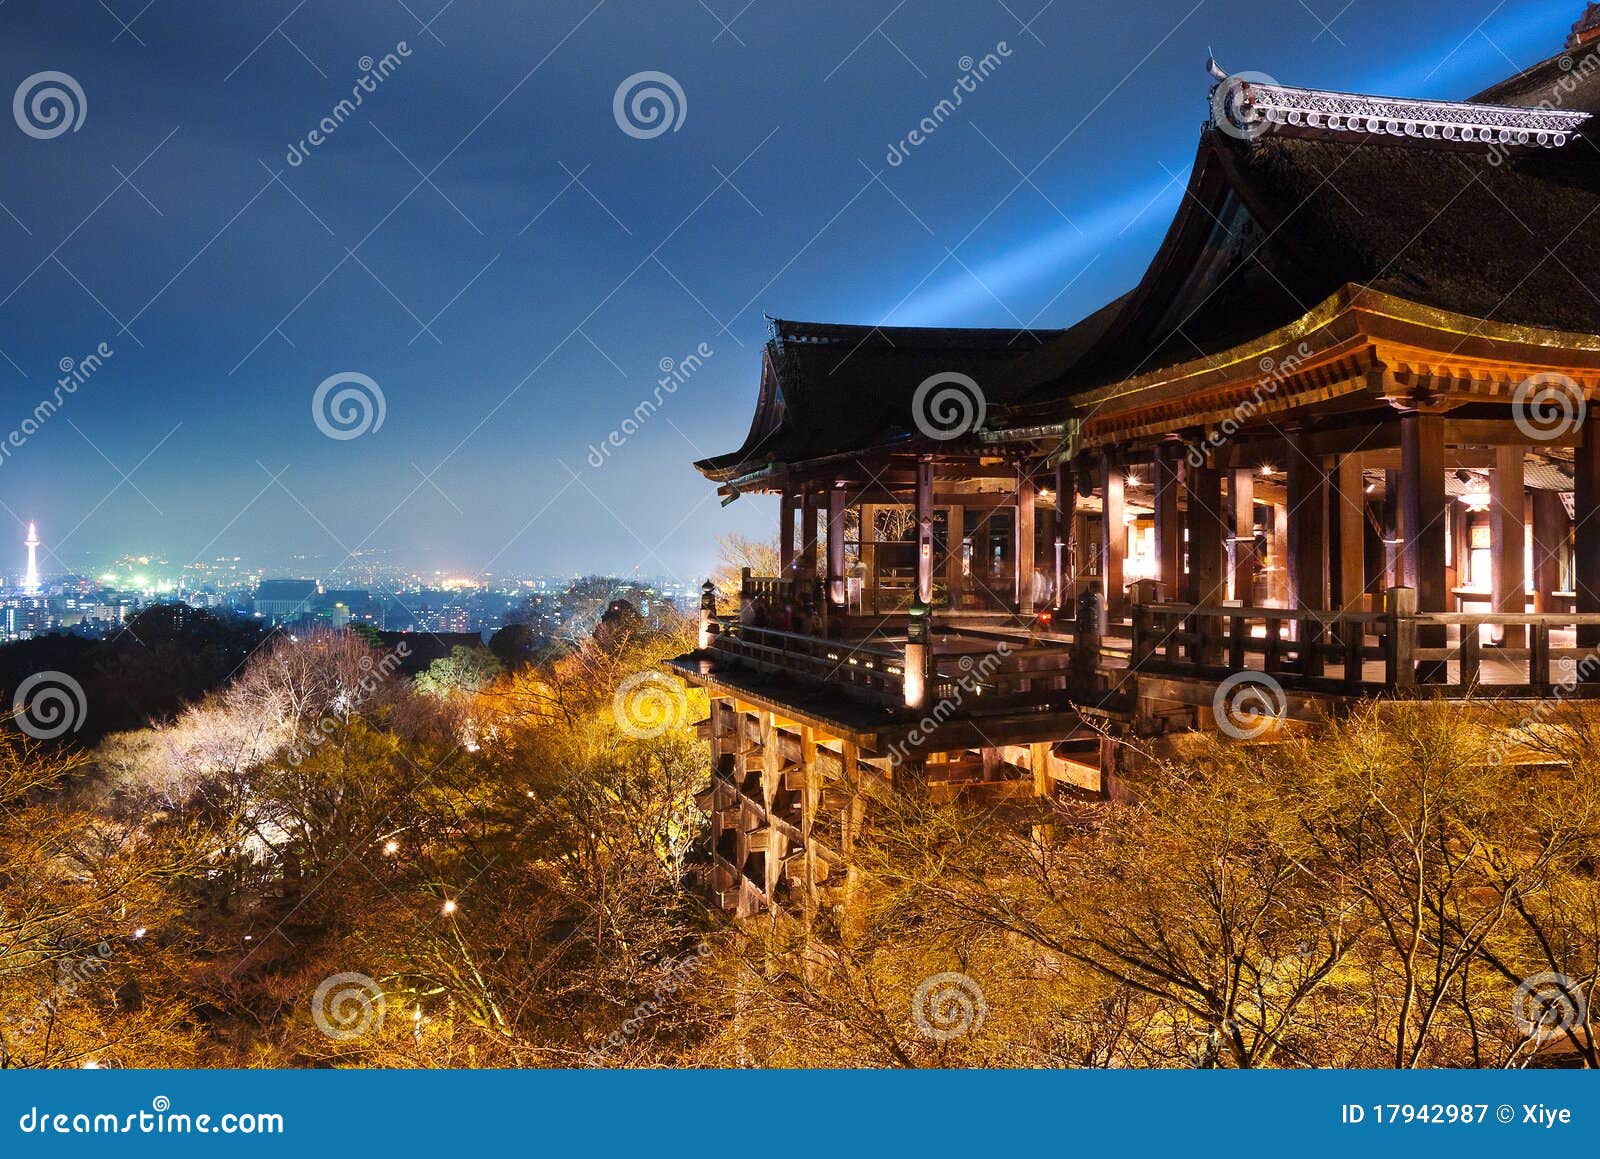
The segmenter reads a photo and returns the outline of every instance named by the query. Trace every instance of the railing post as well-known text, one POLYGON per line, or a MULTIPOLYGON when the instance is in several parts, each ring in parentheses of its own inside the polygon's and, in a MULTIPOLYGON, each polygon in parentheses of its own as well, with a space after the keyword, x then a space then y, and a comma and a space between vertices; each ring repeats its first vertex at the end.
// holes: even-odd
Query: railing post
POLYGON ((1228 666, 1235 671, 1244 670, 1246 658, 1246 641, 1248 637, 1248 618, 1241 612, 1230 614, 1228 634, 1229 641, 1228 666))
POLYGON ((1299 652, 1299 666, 1301 674, 1307 677, 1319 677, 1323 675, 1325 666, 1321 647, 1326 637, 1321 620, 1310 616, 1303 616, 1297 620, 1297 637, 1299 652))
POLYGON ((1548 690, 1551 683, 1551 648, 1550 625, 1544 621, 1532 625, 1530 637, 1529 682, 1536 690, 1548 690))
POLYGON ((1281 670, 1282 660, 1282 633, 1283 621, 1280 617, 1268 616, 1265 621, 1265 632, 1263 670, 1269 673, 1276 673, 1281 670))
POLYGON ((697 645, 701 651, 709 650, 712 646, 715 629, 714 619, 716 608, 716 588, 709 579, 703 584, 701 597, 699 629, 697 645))
POLYGON ((930 639, 930 608, 919 598, 915 598, 910 605, 903 668, 904 703, 909 708, 920 710, 926 707, 931 646, 930 639))
MULTIPOLYGON (((1100 596, 1096 587, 1085 588, 1077 603, 1076 621, 1069 661, 1071 687, 1078 692, 1097 689, 1101 641, 1101 617, 1100 596)), ((1135 648, 1139 639, 1137 616, 1135 622, 1135 648)))
POLYGON ((1344 620, 1342 627, 1342 640, 1345 650, 1345 682, 1354 689, 1364 683, 1364 673, 1365 627, 1364 622, 1354 619, 1344 620))
POLYGON ((1464 692, 1471 689, 1478 683, 1480 677, 1482 648, 1480 627, 1470 623, 1461 625, 1460 670, 1460 684, 1464 692))
POLYGON ((1407 587, 1390 587, 1385 594, 1386 630, 1385 634, 1386 683, 1393 688, 1413 688, 1416 683, 1416 630, 1417 594, 1415 589, 1407 587))

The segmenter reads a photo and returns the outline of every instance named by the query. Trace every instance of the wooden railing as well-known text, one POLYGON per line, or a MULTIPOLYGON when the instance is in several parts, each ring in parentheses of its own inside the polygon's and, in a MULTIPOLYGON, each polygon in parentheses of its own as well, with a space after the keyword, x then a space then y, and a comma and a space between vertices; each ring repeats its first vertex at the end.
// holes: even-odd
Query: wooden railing
POLYGON ((1571 630, 1575 638, 1590 629, 1600 641, 1600 614, 1417 613, 1414 593, 1404 588, 1388 592, 1383 613, 1341 613, 1278 608, 1199 606, 1179 603, 1135 604, 1130 670, 1211 679, 1248 668, 1263 670, 1288 688, 1356 695, 1548 695, 1558 686, 1571 695, 1600 696, 1600 646, 1555 646, 1554 634, 1571 630), (1525 628, 1529 642, 1526 648, 1485 647, 1483 628, 1525 628))
POLYGON ((820 683, 837 684, 866 699, 892 705, 903 704, 903 652, 898 647, 868 642, 855 643, 821 638, 740 623, 737 618, 727 617, 717 620, 720 630, 713 638, 713 651, 726 654, 761 670, 779 674, 791 674, 820 683))

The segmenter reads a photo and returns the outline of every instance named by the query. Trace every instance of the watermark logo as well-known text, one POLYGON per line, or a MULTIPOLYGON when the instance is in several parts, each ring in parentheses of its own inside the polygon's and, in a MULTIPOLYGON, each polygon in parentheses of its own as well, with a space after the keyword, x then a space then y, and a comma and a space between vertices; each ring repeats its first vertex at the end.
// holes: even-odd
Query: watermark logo
POLYGON ((1220 731, 1235 739, 1245 741, 1256 739, 1270 731, 1288 715, 1287 697, 1281 684, 1268 673, 1255 671, 1240 671, 1229 676, 1218 687, 1214 695, 1212 708, 1215 722, 1220 731))
POLYGON ((406 41, 398 41, 393 51, 376 60, 371 55, 364 55, 357 62, 361 74, 351 88, 350 97, 339 100, 308 134, 300 140, 289 145, 284 158, 291 167, 298 167, 304 163, 315 149, 327 141, 355 112, 364 102, 365 96, 375 93, 380 85, 389 78, 412 53, 406 41))
POLYGON ((1209 98, 1214 125, 1225 134, 1241 140, 1256 140, 1265 133, 1270 123, 1266 115, 1256 106, 1253 85, 1277 86, 1278 81, 1260 72, 1244 72, 1227 76, 1215 85, 1209 98))
POLYGON ((1587 1016, 1586 1001, 1579 985, 1565 974, 1544 972, 1526 978, 1518 987, 1513 1000, 1513 1014, 1520 1032, 1539 1043, 1560 1035, 1585 1021, 1587 1016))
POLYGON ((662 357, 658 364, 661 374, 651 396, 641 400, 629 415, 599 443, 590 445, 587 460, 591 468, 598 469, 604 466, 615 450, 619 450, 660 410, 667 400, 692 378, 715 353, 708 343, 701 342, 688 356, 677 359, 667 356, 662 357))
POLYGON ((944 372, 928 377, 917 387, 912 400, 913 419, 917 428, 924 436, 939 441, 949 441, 975 432, 982 428, 986 415, 986 398, 979 384, 968 375, 957 372, 944 372))
POLYGON ((948 1042, 980 1031, 988 1010, 981 987, 970 977, 960 972, 948 972, 930 976, 919 984, 914 993, 911 1005, 913 1022, 924 1037, 941 1042, 948 1042))
POLYGON ((905 162, 914 150, 931 138, 946 122, 952 118, 967 96, 976 93, 980 85, 991 76, 1013 52, 1006 41, 999 41, 993 50, 977 60, 969 55, 961 57, 957 63, 961 74, 952 86, 949 97, 941 99, 902 139, 889 145, 885 158, 888 165, 897 168, 905 162))
POLYGON ((1581 386, 1569 377, 1555 372, 1545 372, 1530 376, 1518 385, 1512 396, 1513 419, 1519 431, 1531 441, 1544 442, 1560 438, 1577 430, 1584 421, 1586 410, 1585 392, 1581 386))
POLYGON ((48 741, 81 729, 88 713, 84 688, 71 676, 56 669, 32 674, 19 685, 13 698, 14 720, 21 731, 37 740, 48 741))
POLYGON ((318 985, 312 1000, 312 1018, 319 1030, 328 1038, 337 1041, 348 1041, 362 1037, 381 1028, 386 1010, 386 1001, 382 988, 370 976, 356 972, 346 972, 329 976, 318 985))
POLYGON ((311 408, 315 424, 321 433, 331 439, 342 441, 350 440, 380 429, 386 415, 386 398, 380 386, 370 376, 356 372, 342 372, 328 377, 319 384, 312 397, 311 408))
POLYGON ((87 117, 87 102, 83 89, 73 76, 57 71, 42 71, 25 78, 15 91, 13 102, 14 118, 19 128, 27 135, 39 140, 53 139, 69 131, 78 132, 87 117))
POLYGON ((13 429, 0 438, 0 466, 7 462, 14 451, 23 447, 63 406, 67 398, 72 396, 95 375, 115 353, 107 342, 101 342, 92 350, 77 360, 69 356, 60 358, 57 365, 61 375, 49 396, 41 398, 30 413, 13 429))
POLYGON ((676 79, 664 72, 648 70, 630 75, 619 84, 613 96, 613 116, 619 128, 629 136, 642 140, 654 139, 669 131, 678 132, 686 118, 687 104, 685 93, 676 79))
POLYGON ((620 730, 633 739, 653 739, 683 725, 687 715, 687 698, 682 684, 662 673, 647 671, 628 677, 619 686, 613 699, 613 715, 620 730))

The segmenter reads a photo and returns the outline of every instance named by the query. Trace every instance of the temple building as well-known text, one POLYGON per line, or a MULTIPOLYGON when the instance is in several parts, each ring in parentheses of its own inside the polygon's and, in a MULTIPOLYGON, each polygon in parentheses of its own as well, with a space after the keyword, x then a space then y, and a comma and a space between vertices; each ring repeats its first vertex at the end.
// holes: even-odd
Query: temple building
POLYGON ((852 887, 851 841, 869 800, 911 778, 934 797, 1092 799, 1120 794, 1123 743, 1218 727, 1245 740, 1370 697, 1542 697, 1600 694, 1600 410, 1600 121, 1600 5, 1590 5, 1560 53, 1462 103, 1340 93, 1213 71, 1210 110, 1180 209, 1138 286, 1066 330, 916 329, 775 320, 763 355, 755 416, 743 447, 695 465, 727 497, 764 493, 780 498, 781 575, 746 576, 740 592, 708 592, 699 648, 668 668, 710 695, 711 786, 705 792, 719 902, 738 915, 836 904, 852 887))

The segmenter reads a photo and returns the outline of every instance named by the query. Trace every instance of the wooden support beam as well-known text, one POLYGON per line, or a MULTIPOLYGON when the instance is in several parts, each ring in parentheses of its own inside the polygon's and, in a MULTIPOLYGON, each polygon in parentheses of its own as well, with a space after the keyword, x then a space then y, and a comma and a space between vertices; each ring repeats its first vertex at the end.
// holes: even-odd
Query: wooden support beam
POLYGON ((923 604, 931 604, 933 596, 934 542, 933 465, 931 456, 924 456, 918 459, 914 511, 916 522, 917 546, 916 569, 917 597, 923 604))
MULTIPOLYGON (((1408 408, 1401 413, 1402 460, 1399 483, 1402 531, 1401 568, 1405 586, 1415 591, 1419 612, 1448 612, 1449 597, 1445 573, 1447 520, 1443 431, 1443 416, 1408 408)), ((1421 683, 1444 683, 1447 679, 1447 664, 1443 661, 1427 661, 1417 664, 1417 680, 1421 683)), ((1418 629, 1418 646, 1425 649, 1444 648, 1448 636, 1444 627, 1430 625, 1418 629)))
POLYGON ((1229 473, 1229 495, 1232 518, 1231 598, 1247 606, 1254 605, 1254 583, 1257 564, 1254 534, 1254 474, 1248 469, 1235 469, 1229 473))
POLYGON ((795 493, 786 487, 780 497, 780 518, 779 539, 780 573, 785 579, 794 575, 796 557, 795 552, 795 493))
POLYGON ((1336 606, 1345 611, 1367 612, 1365 551, 1367 526, 1365 484, 1362 458, 1354 454, 1347 454, 1339 457, 1335 475, 1334 504, 1339 546, 1336 606))
MULTIPOLYGON (((1226 594, 1225 564, 1229 526, 1223 503, 1221 471, 1206 467, 1197 467, 1187 464, 1184 480, 1187 503, 1188 549, 1187 601, 1193 604, 1215 606, 1221 604, 1226 594)), ((1191 653, 1198 663, 1210 665, 1221 662, 1221 621, 1208 617, 1197 617, 1193 627, 1199 639, 1191 653)))
POLYGON ((797 572, 811 579, 819 576, 819 546, 818 491, 809 485, 801 494, 801 522, 798 555, 797 572))
MULTIPOLYGON (((1572 573, 1576 597, 1576 611, 1581 614, 1600 612, 1600 518, 1595 515, 1600 502, 1600 409, 1591 404, 1582 425, 1582 440, 1574 455, 1575 507, 1577 515, 1574 537, 1572 573)), ((1578 646, 1586 648, 1600 646, 1600 627, 1578 627, 1578 646)))
MULTIPOLYGON (((1504 445, 1496 448, 1496 464, 1490 475, 1490 513, 1492 597, 1494 610, 1517 615, 1526 614, 1527 582, 1525 574, 1525 554, 1526 544, 1524 447, 1504 445)), ((1523 625, 1502 625, 1498 643, 1507 648, 1520 649, 1526 647, 1526 631, 1523 625)))
POLYGON ((1075 596, 1067 591, 1069 579, 1076 572, 1071 559, 1072 542, 1076 527, 1076 515, 1077 495, 1075 478, 1071 468, 1064 460, 1058 460, 1055 466, 1056 517, 1054 523, 1055 531, 1053 545, 1053 604, 1058 611, 1071 608, 1075 596))
POLYGON ((1187 504, 1188 548, 1188 572, 1184 595, 1188 602, 1200 605, 1219 605, 1225 597, 1224 567, 1226 556, 1226 543, 1230 533, 1223 503, 1221 472, 1207 467, 1194 467, 1191 463, 1184 473, 1184 487, 1187 504))
POLYGON ((1562 560, 1568 537, 1568 519, 1559 492, 1538 490, 1532 492, 1533 570, 1533 585, 1535 612, 1543 614, 1558 610, 1552 595, 1561 588, 1562 560))
POLYGON ((1163 599, 1176 600, 1184 590, 1183 557, 1183 538, 1179 507, 1179 497, 1183 471, 1186 465, 1181 458, 1182 446, 1164 444, 1157 447, 1153 460, 1153 473, 1156 570, 1155 577, 1160 584, 1163 599))
POLYGON ((836 483, 828 491, 827 536, 827 573, 829 602, 836 608, 844 608, 846 601, 845 556, 845 516, 847 508, 847 492, 844 484, 836 483))
POLYGON ((1110 622, 1120 622, 1126 615, 1126 600, 1124 586, 1124 567, 1127 544, 1127 530, 1125 522, 1125 476, 1121 467, 1112 463, 1109 457, 1102 459, 1101 478, 1102 506, 1102 541, 1101 566, 1105 617, 1110 622))
POLYGON ((1270 596, 1281 606, 1288 607, 1291 603, 1289 571, 1288 507, 1286 503, 1273 503, 1272 541, 1271 554, 1273 569, 1270 596))
POLYGON ((1288 539, 1289 599, 1290 607, 1318 610, 1328 609, 1326 564, 1327 494, 1327 478, 1320 459, 1313 460, 1292 447, 1289 452, 1287 505, 1288 511, 1288 539))
POLYGON ((965 525, 965 508, 961 505, 954 505, 947 508, 945 573, 950 605, 953 610, 960 607, 965 588, 965 578, 963 572, 965 525))
POLYGON ((1034 578, 1036 567, 1036 496, 1034 480, 1024 464, 1019 462, 1016 493, 1017 503, 1015 523, 1015 588, 1014 597, 1019 616, 1032 616, 1035 608, 1034 578))

